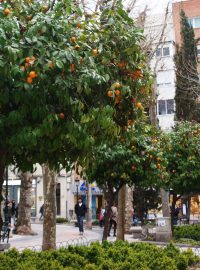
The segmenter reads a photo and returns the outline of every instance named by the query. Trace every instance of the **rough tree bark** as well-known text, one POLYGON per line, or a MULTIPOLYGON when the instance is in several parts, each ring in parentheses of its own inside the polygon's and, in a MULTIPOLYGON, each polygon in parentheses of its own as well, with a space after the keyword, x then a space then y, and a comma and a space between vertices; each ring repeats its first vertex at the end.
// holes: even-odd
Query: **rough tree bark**
POLYGON ((88 229, 92 229, 92 195, 91 186, 88 182, 87 187, 87 207, 86 222, 86 228, 88 229))
POLYGON ((124 184, 119 191, 118 196, 118 211, 117 228, 117 240, 123 240, 124 242, 125 225, 125 211, 126 193, 126 185, 124 184))
POLYGON ((168 193, 162 188, 161 187, 160 191, 162 202, 162 207, 163 217, 170 217, 170 211, 169 200, 168 193))
POLYGON ((106 201, 107 201, 105 217, 104 222, 104 229, 103 233, 102 242, 106 240, 107 240, 109 225, 111 210, 111 208, 115 200, 116 193, 113 191, 113 187, 110 185, 108 185, 108 190, 106 194, 105 195, 106 201))
POLYGON ((133 187, 131 187, 127 186, 126 189, 126 199, 125 216, 125 233, 129 233, 130 231, 130 229, 133 223, 133 187))
POLYGON ((37 234, 31 229, 30 217, 31 219, 31 209, 32 203, 31 198, 32 180, 33 178, 31 173, 30 172, 20 173, 21 182, 20 195, 20 199, 18 212, 18 216, 17 225, 15 231, 16 234, 23 235, 33 235, 37 234))
POLYGON ((49 164, 45 164, 42 166, 43 180, 44 200, 44 210, 43 231, 43 237, 42 250, 45 250, 56 249, 56 179, 57 175, 55 171, 51 170, 48 165, 49 164))

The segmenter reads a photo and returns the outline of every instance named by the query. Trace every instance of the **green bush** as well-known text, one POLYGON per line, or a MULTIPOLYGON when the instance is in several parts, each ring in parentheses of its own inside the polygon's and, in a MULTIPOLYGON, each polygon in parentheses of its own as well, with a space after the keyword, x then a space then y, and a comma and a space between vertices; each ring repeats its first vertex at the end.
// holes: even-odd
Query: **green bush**
POLYGON ((0 270, 8 270, 12 269, 17 270, 97 270, 175 270, 186 270, 189 266, 194 265, 199 262, 199 258, 193 254, 191 250, 181 253, 180 250, 171 243, 164 249, 151 244, 141 243, 130 243, 119 241, 114 243, 106 242, 102 244, 98 243, 92 243, 89 247, 77 246, 71 246, 67 249, 62 248, 55 251, 35 252, 28 250, 26 250, 20 253, 14 249, 4 253, 0 253, 0 270))
POLYGON ((65 218, 61 217, 57 217, 56 219, 56 223, 67 223, 69 221, 65 218))
POLYGON ((182 226, 175 226, 173 230, 173 235, 175 239, 179 239, 183 238, 192 239, 198 241, 200 241, 200 225, 184 225, 182 226))
POLYGON ((193 246, 199 246, 200 248, 200 241, 198 241, 191 239, 183 238, 179 238, 181 239, 175 239, 175 242, 178 243, 185 244, 193 246))
POLYGON ((92 223, 92 225, 99 225, 99 220, 93 220, 92 223))

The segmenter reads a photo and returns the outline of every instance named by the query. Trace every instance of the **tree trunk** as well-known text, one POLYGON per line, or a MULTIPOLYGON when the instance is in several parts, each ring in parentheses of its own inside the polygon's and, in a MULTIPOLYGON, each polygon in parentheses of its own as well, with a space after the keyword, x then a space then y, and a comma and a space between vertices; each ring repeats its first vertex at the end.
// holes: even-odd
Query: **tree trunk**
POLYGON ((20 198, 19 206, 18 211, 18 216, 17 225, 15 231, 16 234, 23 235, 32 235, 37 234, 32 231, 31 226, 30 220, 31 216, 31 209, 32 203, 31 199, 32 181, 32 174, 29 172, 24 172, 26 173, 21 173, 20 177, 21 179, 20 198))
POLYGON ((186 196, 187 200, 186 201, 186 220, 187 224, 190 224, 190 216, 191 210, 190 212, 191 208, 190 210, 191 206, 191 195, 190 194, 186 196))
POLYGON ((162 188, 161 187, 160 191, 162 202, 162 207, 163 217, 170 217, 170 209, 169 200, 168 193, 162 188))
POLYGON ((56 249, 56 176, 57 176, 55 172, 49 168, 48 164, 44 164, 42 167, 43 179, 44 200, 44 209, 43 230, 43 237, 42 250, 56 249))
POLYGON ((133 222, 133 187, 131 187, 127 186, 126 189, 126 196, 125 213, 125 233, 129 233, 130 231, 130 227, 132 226, 133 222))
POLYGON ((126 185, 124 184, 119 191, 118 196, 118 211, 117 228, 117 240, 121 240, 124 241, 125 223, 125 211, 126 193, 126 185))
POLYGON ((5 168, 6 152, 5 150, 0 148, 0 231, 2 228, 3 223, 2 214, 2 209, 3 193, 2 195, 3 190, 4 174, 5 168))
POLYGON ((87 187, 87 208, 86 223, 86 228, 88 229, 92 229, 92 193, 91 186, 88 182, 87 187))
POLYGON ((110 185, 108 188, 108 193, 105 195, 107 203, 106 207, 106 211, 104 221, 104 228, 103 233, 102 242, 106 240, 107 240, 109 225, 111 210, 111 208, 114 202, 116 194, 114 192, 112 187, 110 185))
MULTIPOLYGON (((175 208, 177 200, 177 194, 173 193, 173 196, 171 210, 171 228, 173 229, 175 214, 175 208)), ((178 222, 178 218, 177 216, 177 220, 178 222)))

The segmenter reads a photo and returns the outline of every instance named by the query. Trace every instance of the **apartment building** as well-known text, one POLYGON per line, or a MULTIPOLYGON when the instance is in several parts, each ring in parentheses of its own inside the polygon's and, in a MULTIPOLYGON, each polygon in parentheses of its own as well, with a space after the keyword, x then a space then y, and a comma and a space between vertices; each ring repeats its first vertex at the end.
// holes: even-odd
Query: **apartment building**
MULTIPOLYGON (((200 39, 200 2, 199 0, 190 0, 182 1, 178 0, 180 1, 174 1, 172 5, 173 21, 175 33, 175 40, 177 44, 180 44, 181 42, 181 37, 180 33, 181 29, 180 22, 180 11, 183 10, 188 18, 189 23, 190 23, 194 30, 195 36, 196 39, 200 39)), ((199 40, 197 44, 197 50, 198 56, 200 59, 200 40, 199 40)), ((199 74, 200 72, 200 65, 199 63, 198 68, 199 74)))

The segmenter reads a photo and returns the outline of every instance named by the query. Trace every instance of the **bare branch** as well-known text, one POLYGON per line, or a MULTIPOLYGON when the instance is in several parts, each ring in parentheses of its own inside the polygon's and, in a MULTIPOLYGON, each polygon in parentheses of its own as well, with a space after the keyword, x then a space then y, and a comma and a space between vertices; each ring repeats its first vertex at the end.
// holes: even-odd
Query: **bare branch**
POLYGON ((133 9, 134 8, 137 1, 138 0, 132 0, 129 4, 127 8, 127 12, 130 13, 133 9))
POLYGON ((50 6, 50 10, 53 10, 56 0, 53 0, 50 6))

